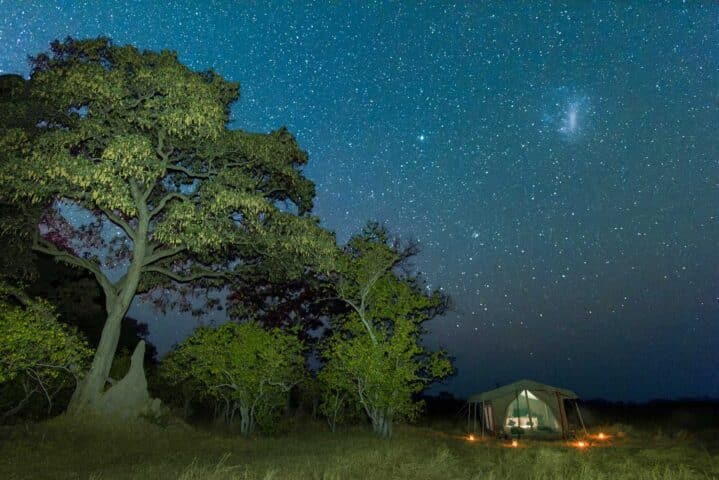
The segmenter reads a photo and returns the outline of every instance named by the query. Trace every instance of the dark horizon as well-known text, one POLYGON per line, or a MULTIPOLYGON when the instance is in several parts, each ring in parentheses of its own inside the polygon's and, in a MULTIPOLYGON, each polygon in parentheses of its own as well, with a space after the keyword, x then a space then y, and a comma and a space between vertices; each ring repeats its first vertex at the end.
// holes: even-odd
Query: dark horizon
MULTIPOLYGON (((152 2, 115 2, 109 5, 10 1, 0 25, 0 73, 29 74, 27 57, 46 50, 54 38, 109 36, 116 45, 131 44, 141 49, 177 50, 180 60, 195 70, 213 69, 241 86, 241 97, 233 109, 233 128, 265 132, 285 124, 311 156, 305 173, 318 187, 314 212, 342 243, 369 219, 385 222, 393 233, 418 240, 423 251, 415 263, 431 287, 440 287, 453 298, 453 310, 431 321, 427 344, 445 346, 456 358, 457 376, 429 390, 463 397, 524 378, 571 389, 585 399, 603 398, 615 401, 719 397, 719 144, 715 136, 719 121, 719 3, 623 3, 608 2, 459 5, 380 3, 305 6, 298 3, 240 6, 218 1, 205 8, 188 1, 161 8, 152 2)), ((161 353, 190 333, 197 320, 177 314, 163 316, 136 302, 128 315, 149 322, 150 338, 161 353)))

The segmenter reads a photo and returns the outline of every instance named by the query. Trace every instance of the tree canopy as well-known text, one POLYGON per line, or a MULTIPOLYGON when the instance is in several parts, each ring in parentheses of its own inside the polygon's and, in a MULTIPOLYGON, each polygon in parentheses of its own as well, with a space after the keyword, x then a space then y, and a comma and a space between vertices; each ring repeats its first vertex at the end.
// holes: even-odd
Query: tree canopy
POLYGON ((231 423, 236 411, 240 411, 242 435, 248 435, 253 432, 257 423, 266 426, 271 422, 278 408, 286 404, 287 392, 304 377, 304 366, 303 345, 292 332, 286 332, 277 328, 266 329, 255 323, 250 322, 239 324, 231 323, 225 324, 216 329, 205 327, 198 328, 194 334, 183 342, 163 360, 161 369, 168 382, 181 388, 189 385, 196 389, 196 395, 207 397, 224 404, 225 420, 231 423))
POLYGON ((238 98, 238 86, 212 71, 194 72, 179 62, 175 53, 142 51, 130 46, 117 47, 107 39, 79 40, 67 39, 32 59, 31 97, 47 107, 38 135, 30 135, 21 128, 8 128, 0 139, 0 148, 7 153, 0 179, 5 187, 2 195, 12 201, 27 201, 47 207, 33 238, 33 249, 93 273, 104 293, 108 318, 90 371, 69 406, 73 413, 92 409, 101 399, 118 339, 120 323, 136 293, 175 282, 224 281, 230 276, 263 275, 273 278, 298 276, 309 267, 328 270, 333 259, 334 237, 319 227, 317 219, 310 216, 315 187, 300 172, 308 157, 284 127, 267 135, 227 129, 231 104, 238 98), (78 204, 121 231, 125 241, 111 242, 100 227, 78 229, 51 208, 58 200, 78 204), (109 276, 101 254, 114 247, 119 253, 113 259, 125 267, 119 278, 109 276))

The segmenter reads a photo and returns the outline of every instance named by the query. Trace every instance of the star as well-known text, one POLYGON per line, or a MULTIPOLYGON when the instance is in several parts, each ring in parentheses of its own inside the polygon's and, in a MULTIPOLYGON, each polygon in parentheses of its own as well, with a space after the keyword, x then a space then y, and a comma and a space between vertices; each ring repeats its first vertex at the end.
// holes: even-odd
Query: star
MULTIPOLYGON (((116 42, 153 50, 174 50, 192 70, 213 70, 241 85, 242 96, 233 108, 231 128, 267 132, 285 124, 310 156, 304 174, 317 188, 313 212, 342 244, 369 219, 381 221, 396 235, 423 239, 415 264, 431 286, 451 294, 453 307, 429 326, 428 341, 446 338, 460 373, 446 386, 459 396, 493 385, 495 372, 478 366, 496 363, 513 341, 535 357, 532 363, 513 358, 503 366, 504 381, 559 358, 573 358, 567 377, 580 395, 629 400, 663 396, 719 396, 719 382, 714 382, 719 325, 717 260, 716 109, 719 3, 715 2, 597 2, 590 7, 557 7, 549 0, 517 4, 510 2, 297 2, 278 9, 264 2, 215 1, 203 9, 187 8, 184 2, 112 2, 59 2, 50 16, 45 2, 8 1, 0 21, 0 72, 29 75, 27 56, 41 52, 56 38, 107 35, 116 42), (598 389, 613 369, 623 372, 609 390, 598 389), (691 321, 698 331, 675 340, 691 321), (513 328, 530 317, 522 336, 513 328), (624 295, 635 300, 617 313, 624 295), (660 382, 650 373, 667 372, 660 382), (559 350, 546 349, 548 338, 559 350)), ((148 317, 151 338, 165 351, 195 326, 189 322, 173 333, 168 323, 136 305, 130 315, 148 317)), ((550 371, 542 381, 562 384, 550 371)))

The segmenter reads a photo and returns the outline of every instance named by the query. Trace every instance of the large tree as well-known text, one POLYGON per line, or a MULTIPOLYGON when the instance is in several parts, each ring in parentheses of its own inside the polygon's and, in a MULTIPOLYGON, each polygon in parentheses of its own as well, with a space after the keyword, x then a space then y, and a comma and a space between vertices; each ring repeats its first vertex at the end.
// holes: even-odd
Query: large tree
POLYGON ((91 411, 108 411, 103 404, 107 379, 118 342, 121 323, 136 293, 176 282, 224 282, 229 276, 264 275, 279 278, 300 275, 310 264, 319 269, 326 268, 334 250, 334 237, 319 228, 317 219, 310 216, 315 186, 300 173, 308 157, 284 127, 267 135, 227 129, 230 106, 238 97, 238 84, 228 82, 213 71, 195 72, 182 65, 174 52, 139 51, 131 46, 117 47, 104 38, 92 40, 68 40, 51 44, 51 51, 32 58, 31 96, 49 106, 49 114, 39 124, 43 131, 31 137, 21 129, 10 129, 0 140, 8 160, 0 175, 5 195, 13 201, 24 199, 46 207, 33 241, 34 249, 92 273, 104 292, 107 317, 90 370, 76 389, 68 410, 75 414, 91 411), (99 222, 78 227, 62 213, 76 204, 95 215, 99 222), (120 241, 107 238, 107 221, 122 233, 120 241), (120 274, 111 267, 120 264, 120 274))
MULTIPOLYGON (((28 298, 40 297, 52 304, 60 322, 77 327, 87 338, 90 346, 97 346, 102 332, 102 320, 105 314, 102 292, 92 274, 85 270, 56 261, 52 257, 33 251, 31 239, 37 227, 37 221, 42 211, 42 206, 29 204, 23 201, 11 201, 3 197, 0 201, 0 264, 4 265, 0 273, 0 280, 7 285, 24 286, 22 294, 28 298)), ((40 134, 44 130, 40 124, 42 120, 58 113, 52 111, 52 107, 31 95, 31 82, 18 75, 6 74, 0 76, 0 136, 12 129, 21 129, 30 137, 40 134)), ((122 325, 119 346, 124 349, 133 349, 140 339, 146 339, 149 333, 146 325, 131 319, 126 319, 122 325)), ((146 359, 153 360, 156 353, 154 346, 148 344, 146 359)), ((0 151, 0 170, 4 168, 6 158, 0 151)))
POLYGON ((334 424, 344 402, 353 401, 365 412, 377 434, 386 437, 392 436, 393 422, 399 419, 413 419, 422 405, 413 398, 430 383, 452 373, 452 363, 443 350, 431 351, 420 344, 424 323, 444 309, 447 299, 437 291, 429 292, 423 288, 421 281, 406 268, 408 259, 418 252, 415 245, 401 247, 398 241, 391 241, 384 227, 371 222, 363 231, 348 242, 338 263, 337 295, 351 308, 349 313, 336 319, 333 334, 325 343, 323 351, 325 365, 319 374, 324 396, 323 410, 330 418, 330 426, 334 424))

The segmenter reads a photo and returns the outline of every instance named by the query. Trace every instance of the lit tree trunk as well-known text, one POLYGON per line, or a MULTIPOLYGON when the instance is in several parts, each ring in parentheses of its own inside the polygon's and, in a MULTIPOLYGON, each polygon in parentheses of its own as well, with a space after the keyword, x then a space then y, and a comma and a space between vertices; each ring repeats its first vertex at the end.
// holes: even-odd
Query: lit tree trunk
POLYGON ((249 436, 252 432, 254 428, 254 421, 252 409, 244 405, 240 405, 241 422, 241 426, 240 431, 242 436, 249 436))
POLYGON ((95 410, 104 390, 108 378, 119 340, 122 321, 130 305, 139 280, 139 271, 133 275, 138 278, 133 282, 128 282, 127 289, 118 296, 107 301, 108 316, 102 331, 101 337, 89 371, 79 383, 71 399, 67 412, 74 415, 90 410, 95 410))
POLYGON ((338 391, 333 398, 332 409, 331 414, 327 418, 330 428, 331 432, 336 432, 337 424, 338 419, 340 411, 343 405, 344 393, 340 398, 340 394, 338 391))
POLYGON ((67 412, 72 415, 77 416, 87 413, 97 413, 106 385, 119 340, 122 321, 130 306, 138 287, 145 257, 149 218, 146 214, 146 209, 141 209, 138 233, 133 248, 133 259, 126 274, 116 287, 114 292, 105 288, 107 316, 101 335, 90 369, 79 383, 71 398, 67 412))
POLYGON ((387 408, 377 408, 372 410, 371 419, 374 433, 384 438, 388 438, 392 436, 393 428, 392 430, 393 422, 393 413, 391 409, 387 408))

